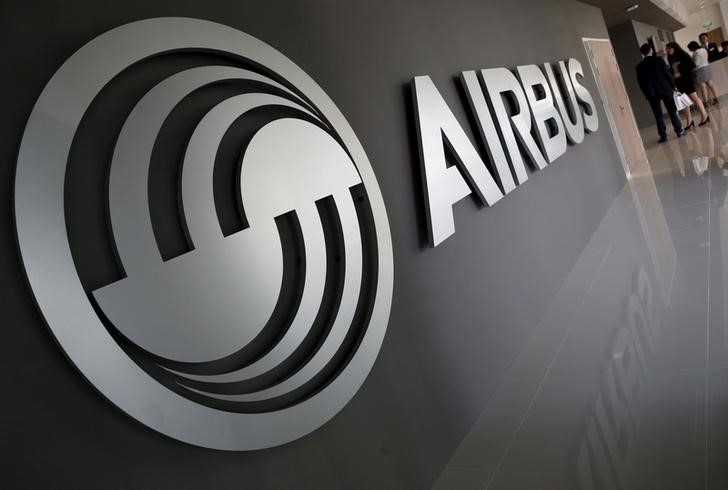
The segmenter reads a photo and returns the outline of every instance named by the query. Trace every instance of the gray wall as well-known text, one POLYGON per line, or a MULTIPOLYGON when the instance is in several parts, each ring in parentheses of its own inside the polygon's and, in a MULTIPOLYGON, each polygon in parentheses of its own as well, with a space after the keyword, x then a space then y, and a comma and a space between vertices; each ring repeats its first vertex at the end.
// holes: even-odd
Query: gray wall
MULTIPOLYGON (((601 129, 491 209, 482 209, 469 199, 455 206, 457 233, 435 250, 427 247, 409 80, 414 75, 429 74, 471 135, 473 131, 456 78, 460 70, 553 61, 572 56, 580 59, 587 72, 585 84, 596 98, 598 93, 588 68, 581 36, 603 37, 604 28, 595 9, 565 0, 490 2, 479 0, 403 0, 395 2, 265 1, 229 1, 133 0, 109 3, 87 0, 0 3, 0 32, 5 58, 0 117, 0 278, 3 312, 0 334, 0 380, 4 397, 0 414, 1 488, 83 488, 420 489, 430 487, 554 296, 624 181, 614 142, 599 103, 601 129), (315 433, 280 448, 250 453, 217 452, 184 445, 160 435, 125 416, 95 392, 72 367, 47 330, 26 287, 14 237, 11 200, 14 162, 25 122, 37 96, 56 68, 83 43, 114 26, 138 19, 162 15, 193 16, 232 25, 275 46, 315 78, 345 114, 366 149, 380 183, 392 229, 395 259, 395 288, 391 320, 380 356, 363 388, 340 414, 315 433)), ((69 193, 76 205, 86 197, 70 188, 69 193)))
POLYGON ((568 21, 576 30, 579 37, 587 37, 604 39, 608 38, 608 30, 601 10, 585 3, 578 1, 573 1, 570 7, 570 17, 568 21))

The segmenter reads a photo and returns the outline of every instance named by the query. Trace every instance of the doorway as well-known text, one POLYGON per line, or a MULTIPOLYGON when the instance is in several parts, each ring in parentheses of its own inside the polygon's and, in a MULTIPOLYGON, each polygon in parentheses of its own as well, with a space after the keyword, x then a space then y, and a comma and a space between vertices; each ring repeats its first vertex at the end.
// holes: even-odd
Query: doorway
POLYGON ((611 43, 608 39, 584 39, 585 48, 590 62, 612 131, 615 138, 625 172, 628 178, 640 170, 643 165, 647 165, 647 157, 617 61, 611 43))
POLYGON ((721 27, 718 27, 707 32, 708 38, 708 43, 714 43, 719 46, 725 40, 723 31, 721 27))

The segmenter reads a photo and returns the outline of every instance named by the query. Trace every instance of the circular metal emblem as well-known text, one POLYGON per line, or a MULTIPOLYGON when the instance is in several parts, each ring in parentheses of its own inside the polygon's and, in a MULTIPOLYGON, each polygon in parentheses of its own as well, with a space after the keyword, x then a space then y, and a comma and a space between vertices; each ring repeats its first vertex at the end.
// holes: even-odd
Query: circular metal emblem
POLYGON ((369 161, 348 122, 320 87, 295 64, 265 43, 234 29, 208 21, 183 18, 158 18, 131 23, 106 32, 81 48, 60 67, 42 92, 30 116, 19 151, 15 189, 16 223, 21 256, 38 306, 59 344, 88 381, 122 410, 153 429, 190 444, 226 450, 251 450, 284 444, 317 429, 342 409, 360 388, 375 361, 385 333, 391 303, 393 274, 391 239, 383 201, 369 161), (117 276, 92 284, 79 272, 83 254, 69 237, 69 194, 72 188, 71 167, 84 119, 106 96, 119 101, 109 87, 136 67, 186 53, 198 60, 156 78, 144 77, 134 85, 138 95, 125 113, 107 157, 92 162, 107 175, 103 191, 110 246, 116 259, 117 276), (149 181, 170 141, 180 143, 179 158, 173 159, 171 184, 187 248, 173 255, 161 247, 164 231, 154 220, 156 187, 149 181), (198 114, 187 132, 172 139, 162 137, 183 106, 192 104, 198 114), (234 199, 237 227, 223 226, 219 188, 226 188, 234 199), (235 148, 236 165, 221 165, 221 147, 235 148))

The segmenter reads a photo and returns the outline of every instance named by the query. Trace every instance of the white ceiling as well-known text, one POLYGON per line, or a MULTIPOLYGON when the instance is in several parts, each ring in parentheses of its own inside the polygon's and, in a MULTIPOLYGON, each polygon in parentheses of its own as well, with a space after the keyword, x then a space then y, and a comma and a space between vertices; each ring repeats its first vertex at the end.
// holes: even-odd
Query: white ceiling
POLYGON ((704 9, 720 2, 720 0, 580 0, 601 8, 608 27, 618 25, 630 19, 646 23, 670 31, 675 31, 685 27, 688 22, 688 15, 697 13, 704 9), (639 5, 637 9, 627 11, 628 7, 639 5))
POLYGON ((710 5, 719 3, 719 0, 681 0, 682 4, 684 5, 690 15, 697 12, 703 8, 710 5))
POLYGON ((679 2, 683 0, 581 0, 587 3, 597 6, 601 9, 608 27, 613 27, 631 19, 655 26, 668 31, 676 31, 686 26, 687 18, 684 6, 679 2), (640 5, 637 9, 626 11, 629 7, 636 4, 640 5))

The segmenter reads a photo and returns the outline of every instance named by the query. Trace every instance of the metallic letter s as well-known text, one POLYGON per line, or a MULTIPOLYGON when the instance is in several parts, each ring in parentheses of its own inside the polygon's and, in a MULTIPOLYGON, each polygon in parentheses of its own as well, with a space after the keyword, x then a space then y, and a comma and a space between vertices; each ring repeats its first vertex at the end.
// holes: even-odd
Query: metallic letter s
POLYGON ((578 60, 571 58, 568 63, 570 78, 579 102, 585 105, 587 109, 583 113, 586 132, 596 132, 599 126, 599 122, 594 101, 588 90, 579 82, 578 77, 583 78, 583 69, 581 64, 578 60))

